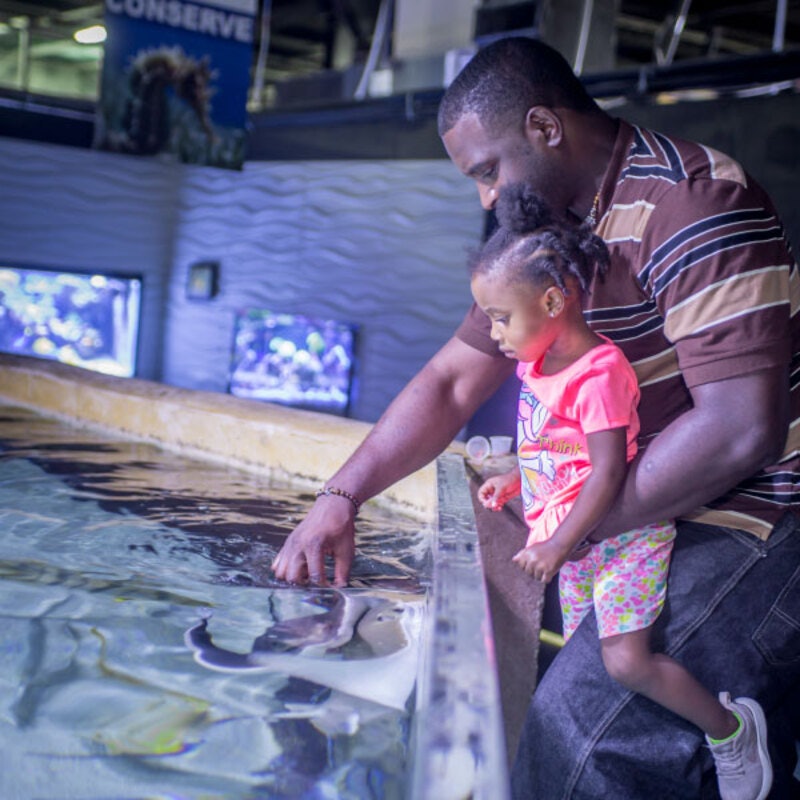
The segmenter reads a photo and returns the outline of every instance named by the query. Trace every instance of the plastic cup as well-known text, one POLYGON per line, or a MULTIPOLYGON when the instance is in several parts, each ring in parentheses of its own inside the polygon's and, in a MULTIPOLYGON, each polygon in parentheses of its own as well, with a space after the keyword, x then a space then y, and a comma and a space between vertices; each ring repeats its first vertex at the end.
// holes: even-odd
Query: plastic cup
POLYGON ((497 435, 489 437, 490 441, 490 451, 492 456, 502 456, 510 453, 513 440, 512 436, 497 435))
POLYGON ((470 459, 477 461, 482 461, 490 455, 492 448, 489 440, 483 436, 473 436, 467 441, 465 446, 467 455, 470 459))

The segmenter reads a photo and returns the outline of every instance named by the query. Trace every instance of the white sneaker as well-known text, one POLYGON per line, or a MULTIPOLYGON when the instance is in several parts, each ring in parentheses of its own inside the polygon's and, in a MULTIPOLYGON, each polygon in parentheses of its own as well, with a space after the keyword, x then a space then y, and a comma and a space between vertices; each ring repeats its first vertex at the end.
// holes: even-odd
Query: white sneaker
POLYGON ((735 701, 731 701, 729 693, 725 692, 719 694, 720 704, 739 715, 742 723, 738 732, 733 738, 715 744, 706 736, 715 763, 719 790, 722 800, 766 800, 772 784, 773 773, 767 746, 767 730, 765 717, 761 706, 754 700, 747 698, 739 698, 735 701))

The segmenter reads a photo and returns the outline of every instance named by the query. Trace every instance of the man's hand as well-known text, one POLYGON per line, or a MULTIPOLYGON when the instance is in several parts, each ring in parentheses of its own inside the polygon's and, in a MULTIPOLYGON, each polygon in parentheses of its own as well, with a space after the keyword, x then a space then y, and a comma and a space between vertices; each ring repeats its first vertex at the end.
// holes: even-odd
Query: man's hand
MULTIPOLYGON (((494 357, 473 348, 454 337, 441 348, 393 401, 365 439, 347 461, 330 479, 334 485, 348 487, 362 502, 377 495, 387 487, 425 465, 445 449, 457 432, 513 371, 514 362, 501 356, 494 357)), ((336 585, 346 585, 354 553, 354 506, 345 496, 320 496, 307 516, 292 533, 273 562, 274 575, 281 580, 326 585, 325 558, 332 555, 334 559, 334 581, 336 585)))
POLYGON ((272 568, 276 578, 294 583, 310 583, 321 586, 328 585, 325 567, 326 556, 334 556, 334 586, 345 586, 348 580, 355 549, 354 509, 350 501, 339 496, 320 496, 306 517, 290 535, 272 563, 272 568))
POLYGON ((558 542, 552 538, 546 541, 537 543, 527 546, 520 551, 511 560, 518 565, 530 576, 545 583, 549 582, 557 573, 569 555, 558 542))

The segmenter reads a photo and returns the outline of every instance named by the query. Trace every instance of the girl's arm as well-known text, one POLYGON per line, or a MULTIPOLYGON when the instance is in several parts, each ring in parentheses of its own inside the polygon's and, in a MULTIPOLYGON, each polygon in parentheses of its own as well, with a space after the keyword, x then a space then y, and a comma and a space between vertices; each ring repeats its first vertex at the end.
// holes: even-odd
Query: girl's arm
POLYGON ((626 427, 620 427, 586 435, 592 470, 580 491, 572 508, 554 534, 549 540, 526 547, 512 559, 534 578, 547 582, 556 574, 576 545, 582 541, 608 513, 624 482, 627 471, 626 446, 626 427))
POLYGON ((785 445, 789 418, 789 381, 786 369, 782 365, 741 376, 691 387, 693 407, 678 417, 651 441, 632 464, 620 495, 606 519, 592 535, 592 539, 602 539, 649 523, 690 514, 766 466, 777 463, 785 445))

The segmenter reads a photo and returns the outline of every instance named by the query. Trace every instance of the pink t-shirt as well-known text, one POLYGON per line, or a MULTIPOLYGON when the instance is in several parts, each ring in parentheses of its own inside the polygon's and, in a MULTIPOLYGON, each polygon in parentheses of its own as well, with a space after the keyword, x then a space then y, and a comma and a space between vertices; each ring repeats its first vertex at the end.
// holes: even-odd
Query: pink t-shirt
POLYGON ((606 339, 564 370, 552 375, 542 375, 539 371, 540 363, 519 363, 517 372, 522 381, 518 412, 518 452, 525 516, 530 532, 528 544, 549 539, 572 506, 591 470, 586 434, 622 427, 627 427, 627 461, 636 456, 639 422, 636 410, 639 399, 639 391, 635 373, 620 349, 606 339))

